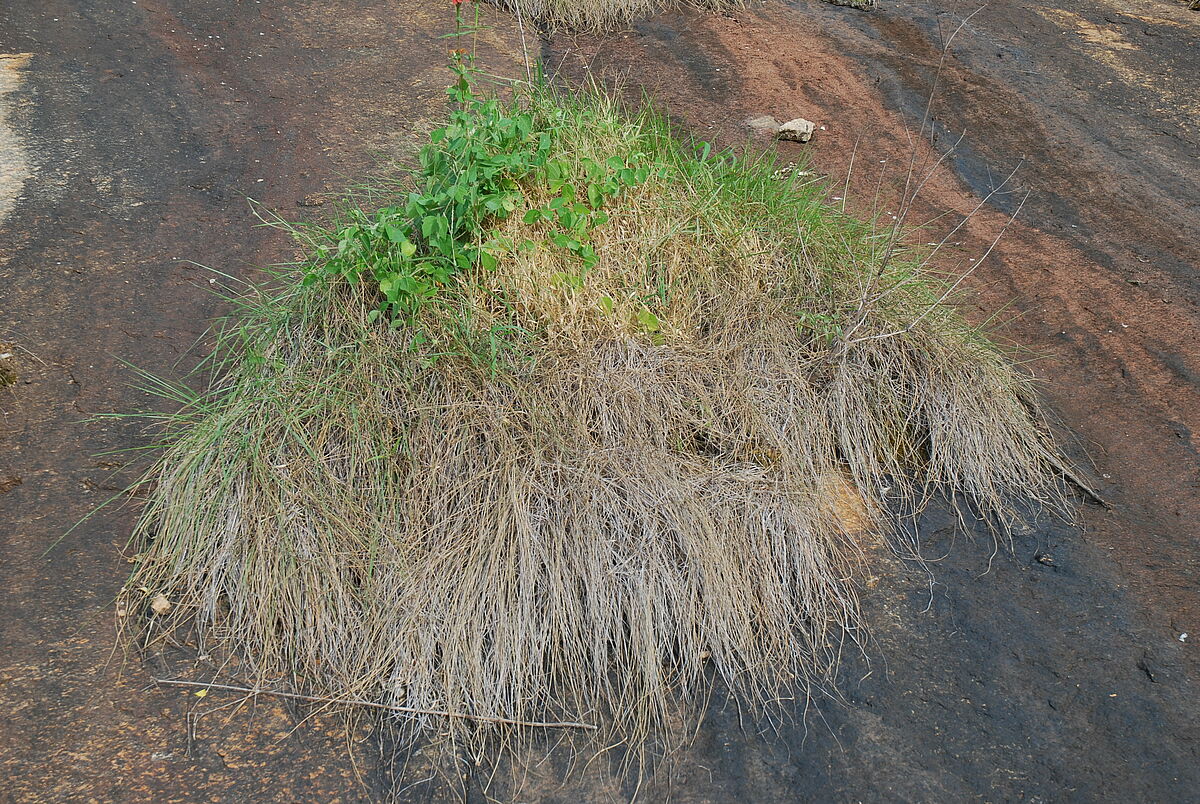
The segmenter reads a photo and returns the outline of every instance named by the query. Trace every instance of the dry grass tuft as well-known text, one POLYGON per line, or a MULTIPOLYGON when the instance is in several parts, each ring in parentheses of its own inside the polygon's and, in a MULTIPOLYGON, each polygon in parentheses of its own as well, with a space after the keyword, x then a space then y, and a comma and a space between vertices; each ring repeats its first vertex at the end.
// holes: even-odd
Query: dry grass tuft
MULTIPOLYGON (((178 620, 197 626, 205 644, 234 648, 259 680, 282 680, 311 692, 520 721, 598 720, 607 736, 634 742, 659 733, 674 709, 702 697, 714 677, 751 705, 774 701, 829 671, 856 616, 854 572, 863 532, 888 533, 895 511, 943 489, 1000 527, 1029 502, 1062 511, 1061 461, 1042 424, 1029 379, 948 303, 950 286, 885 231, 827 208, 821 186, 778 178, 772 157, 698 153, 650 109, 630 111, 597 91, 565 98, 539 88, 523 99, 558 157, 574 165, 615 156, 656 166, 651 176, 606 205, 610 220, 592 233, 598 263, 583 273, 574 255, 547 242, 548 226, 513 215, 490 232, 530 243, 502 254, 494 270, 465 270, 408 325, 392 328, 368 320, 379 299, 368 286, 335 282, 304 288, 286 271, 282 292, 257 291, 223 332, 221 378, 174 417, 137 535, 142 558, 128 589, 168 594, 178 620)), ((528 732, 430 716, 403 719, 413 737, 443 734, 471 743, 528 732)), ((523 191, 535 202, 549 191, 531 183, 523 191)))
POLYGON ((686 6, 710 12, 725 12, 745 6, 745 0, 489 0, 495 4, 521 15, 524 20, 543 24, 552 28, 561 27, 582 31, 602 31, 615 29, 673 7, 686 6))

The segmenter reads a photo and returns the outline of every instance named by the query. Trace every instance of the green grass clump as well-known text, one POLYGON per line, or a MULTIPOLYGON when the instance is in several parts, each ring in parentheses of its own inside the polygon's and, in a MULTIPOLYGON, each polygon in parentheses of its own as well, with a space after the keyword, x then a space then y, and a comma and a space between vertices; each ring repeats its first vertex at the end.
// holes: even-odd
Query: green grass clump
POLYGON ((489 0, 497 5, 519 14, 525 19, 553 27, 561 27, 585 31, 601 31, 614 29, 673 7, 687 6, 710 12, 722 12, 745 6, 745 0, 489 0))
POLYGON ((953 287, 885 230, 827 207, 822 185, 782 177, 772 154, 742 154, 681 140, 653 107, 630 108, 596 88, 566 95, 536 84, 506 103, 475 97, 468 82, 455 97, 456 109, 408 176, 377 188, 378 210, 348 209, 334 225, 295 228, 307 257, 245 300, 220 335, 213 386, 181 397, 136 535, 140 556, 129 595, 164 595, 176 604, 163 626, 195 625, 206 645, 236 650, 252 675, 338 698, 363 698, 465 716, 408 715, 402 721, 414 737, 442 734, 467 743, 530 733, 506 721, 597 721, 605 735, 638 744, 703 696, 714 678, 750 705, 774 701, 830 670, 856 617, 855 573, 863 540, 891 531, 896 511, 945 490, 1000 527, 1030 502, 1062 510, 1061 461, 1042 424, 1028 379, 950 304, 953 287))

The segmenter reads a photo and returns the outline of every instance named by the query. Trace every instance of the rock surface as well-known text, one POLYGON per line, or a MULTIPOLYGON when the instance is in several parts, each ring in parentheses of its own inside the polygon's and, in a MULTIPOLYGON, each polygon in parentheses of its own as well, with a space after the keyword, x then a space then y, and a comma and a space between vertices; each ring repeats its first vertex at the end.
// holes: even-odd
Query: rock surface
POLYGON ((803 118, 796 118, 779 126, 776 135, 777 139, 785 141, 793 141, 803 143, 810 141, 815 130, 815 123, 803 118))
POLYGON ((773 136, 779 129, 781 123, 772 116, 766 115, 747 118, 745 124, 749 127, 758 131, 769 131, 773 136))
MULTIPOLYGON (((925 184, 913 222, 971 210, 1019 160, 1024 192, 997 192, 956 238, 982 254, 1022 202, 1023 210, 971 281, 981 298, 980 316, 1013 304, 1010 338, 1031 351, 1054 410, 1090 449, 1115 509, 1084 508, 1085 532, 1063 527, 1023 530, 994 555, 988 535, 963 539, 953 517, 934 511, 921 525, 933 576, 884 557, 864 586, 869 664, 849 650, 839 697, 796 703, 795 723, 765 737, 735 708, 713 704, 709 718, 647 801, 1188 801, 1200 784, 1200 711, 1193 693, 1200 678, 1196 454, 1200 420, 1200 305, 1195 118, 1200 92, 1192 71, 1198 20, 1182 3, 1050 0, 1032 5, 1001 0, 984 8, 957 39, 937 97, 938 143, 969 135, 945 163, 954 175, 925 184), (1149 14, 1163 35, 1142 35, 1149 14)), ((251 267, 290 259, 292 244, 254 217, 247 193, 276 210, 337 188, 433 124, 445 81, 443 8, 410 0, 302 0, 286 9, 222 0, 98 4, 81 0, 0 1, 0 54, 34 54, 10 93, 6 124, 24 145, 31 174, 0 230, 0 339, 19 362, 20 384, 0 389, 0 589, 0 775, 0 801, 291 801, 440 800, 379 763, 378 737, 350 739, 337 723, 265 698, 230 715, 184 690, 157 689, 149 679, 189 668, 179 655, 151 667, 113 657, 113 596, 129 573, 121 554, 137 506, 117 505, 83 518, 120 486, 101 455, 146 444, 143 423, 92 417, 147 406, 118 358, 174 379, 212 316, 226 311, 190 259, 253 278, 251 267)), ((915 128, 961 6, 933 0, 925 13, 886 4, 871 15, 848 14, 826 3, 760 4, 743 17, 666 14, 638 24, 627 38, 567 37, 543 43, 544 63, 642 83, 686 127, 724 145, 744 142, 746 119, 791 97, 838 123, 814 143, 814 169, 844 180, 861 135, 857 166, 906 166, 915 128)), ((551 773, 522 800, 576 804, 628 800, 617 780, 585 781, 567 791, 551 773)), ((485 65, 502 76, 520 72, 520 40, 510 18, 497 14, 486 40, 485 65)), ((875 197, 877 171, 855 168, 848 196, 861 207, 875 197)))

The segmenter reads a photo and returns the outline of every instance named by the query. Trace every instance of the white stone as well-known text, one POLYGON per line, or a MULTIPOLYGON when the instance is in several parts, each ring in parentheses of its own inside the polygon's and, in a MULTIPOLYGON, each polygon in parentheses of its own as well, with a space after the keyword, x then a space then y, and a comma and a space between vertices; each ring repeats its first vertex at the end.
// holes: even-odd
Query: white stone
POLYGON ((780 125, 776 133, 776 138, 782 140, 799 142, 804 143, 810 140, 815 130, 815 124, 811 121, 801 118, 797 118, 780 125))

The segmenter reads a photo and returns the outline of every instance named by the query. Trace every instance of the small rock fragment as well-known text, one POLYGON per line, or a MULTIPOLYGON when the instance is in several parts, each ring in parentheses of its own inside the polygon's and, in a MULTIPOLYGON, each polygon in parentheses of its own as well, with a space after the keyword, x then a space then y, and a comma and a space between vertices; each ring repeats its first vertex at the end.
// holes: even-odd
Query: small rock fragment
POLYGON ((3 345, 0 345, 0 378, 0 386, 6 386, 15 384, 18 378, 18 374, 15 367, 15 356, 13 353, 3 350, 3 345))
POLYGON ((801 118, 796 118, 779 126, 776 134, 776 138, 784 141, 807 142, 811 139, 815 129, 815 124, 811 121, 801 118))
POLYGON ((150 605, 152 611, 157 615, 161 615, 165 614, 171 610, 172 605, 164 594, 158 592, 152 599, 150 605))

